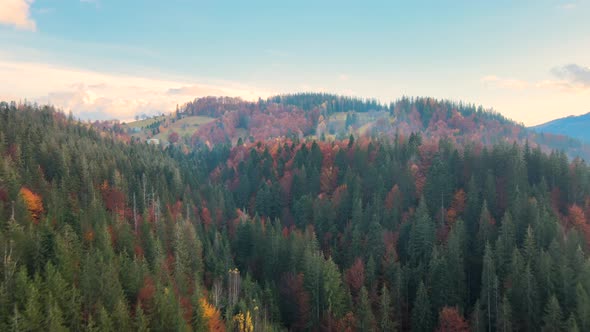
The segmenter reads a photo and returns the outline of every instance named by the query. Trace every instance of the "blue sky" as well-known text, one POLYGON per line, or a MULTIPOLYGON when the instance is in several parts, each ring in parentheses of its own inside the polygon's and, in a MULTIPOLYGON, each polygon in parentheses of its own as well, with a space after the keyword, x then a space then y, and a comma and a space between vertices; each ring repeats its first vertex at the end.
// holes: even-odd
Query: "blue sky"
POLYGON ((517 121, 532 125, 562 116, 590 112, 590 0, 486 1, 270 1, 34 0, 0 0, 0 41, 4 46, 0 52, 0 98, 33 100, 54 103, 84 118, 113 118, 128 119, 139 113, 165 112, 197 96, 225 94, 253 99, 271 94, 304 91, 322 91, 366 97, 375 97, 383 101, 393 100, 403 95, 436 97, 467 101, 491 107, 517 121))

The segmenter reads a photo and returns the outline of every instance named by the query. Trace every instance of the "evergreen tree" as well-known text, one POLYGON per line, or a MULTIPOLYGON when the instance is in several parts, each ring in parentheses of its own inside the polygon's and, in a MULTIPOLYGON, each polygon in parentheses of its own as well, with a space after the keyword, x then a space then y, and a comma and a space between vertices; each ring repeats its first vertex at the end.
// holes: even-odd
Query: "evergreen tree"
POLYGON ((397 331, 398 328, 397 323, 392 320, 393 308, 391 299, 389 291, 384 284, 381 291, 381 297, 380 310, 381 318, 379 326, 380 326, 380 331, 397 331))
POLYGON ((434 225, 428 213, 428 210, 424 198, 421 198, 410 232, 409 245, 410 263, 414 266, 428 262, 434 245, 435 235, 435 230, 434 225))
POLYGON ((361 331, 374 331, 374 317, 372 312, 371 305, 367 289, 363 286, 360 291, 358 307, 357 311, 358 323, 358 329, 361 331))
POLYGON ((561 331, 563 327, 562 314, 560 306, 557 299, 554 295, 551 295, 545 307, 544 315, 543 320, 543 331, 552 332, 561 331))
POLYGON ((426 288, 423 282, 420 282, 416 295, 416 299, 413 306, 412 315, 411 322, 412 320, 412 331, 424 332, 428 331, 432 331, 434 326, 433 322, 433 318, 431 304, 427 292, 426 288))
POLYGON ((509 332, 513 331, 512 318, 512 311, 510 303, 506 295, 504 295, 500 306, 498 312, 498 317, 496 325, 497 331, 502 332, 509 332))
POLYGON ((489 243, 486 243, 484 254, 483 263, 482 279, 481 284, 482 285, 480 298, 482 311, 484 315, 484 323, 486 327, 486 330, 491 331, 495 328, 495 324, 497 315, 498 303, 498 280, 495 271, 495 267, 493 255, 493 252, 489 243))

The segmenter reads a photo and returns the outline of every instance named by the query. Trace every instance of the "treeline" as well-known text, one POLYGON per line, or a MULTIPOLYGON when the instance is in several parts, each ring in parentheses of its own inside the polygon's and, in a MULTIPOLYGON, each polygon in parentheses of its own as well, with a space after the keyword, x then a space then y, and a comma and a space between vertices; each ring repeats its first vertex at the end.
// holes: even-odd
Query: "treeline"
POLYGON ((260 142, 195 147, 189 151, 176 144, 165 150, 137 142, 121 142, 110 134, 79 123, 52 109, 0 104, 0 267, 0 330, 75 330, 312 331, 433 331, 589 330, 590 326, 590 264, 587 253, 590 240, 590 171, 581 159, 571 161, 561 152, 544 153, 537 147, 500 144, 489 147, 473 144, 458 145, 449 139, 431 139, 418 134, 397 135, 392 139, 351 138, 333 142, 309 141, 297 137, 260 142))
POLYGON ((383 104, 373 99, 364 99, 320 93, 302 93, 274 96, 265 100, 261 99, 256 102, 247 102, 238 98, 216 97, 200 98, 186 104, 179 109, 188 115, 214 116, 217 120, 198 128, 185 143, 194 147, 208 142, 212 144, 236 143, 240 137, 246 141, 263 141, 276 138, 303 138, 316 135, 318 140, 324 140, 327 134, 337 139, 346 137, 351 133, 358 137, 394 139, 396 135, 408 136, 412 133, 419 132, 427 139, 449 139, 455 144, 461 145, 471 142, 478 142, 486 146, 503 143, 524 145, 527 141, 532 145, 541 147, 543 152, 548 153, 553 150, 564 150, 569 157, 590 158, 590 146, 582 144, 577 140, 560 135, 538 134, 490 109, 485 109, 481 106, 425 97, 403 97, 389 104, 383 104), (359 126, 355 126, 361 116, 363 120, 359 126), (337 115, 346 114, 346 121, 337 115))

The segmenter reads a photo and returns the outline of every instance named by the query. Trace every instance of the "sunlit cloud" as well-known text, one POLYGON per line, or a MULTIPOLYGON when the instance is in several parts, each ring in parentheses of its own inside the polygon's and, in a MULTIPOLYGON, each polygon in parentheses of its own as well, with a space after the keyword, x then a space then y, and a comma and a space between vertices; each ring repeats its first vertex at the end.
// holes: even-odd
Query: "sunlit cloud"
POLYGON ((66 111, 72 111, 74 115, 82 119, 115 119, 128 120, 139 114, 149 115, 172 112, 177 104, 181 104, 198 97, 213 95, 240 97, 252 101, 260 97, 267 97, 269 93, 252 87, 230 82, 214 84, 105 73, 72 68, 56 67, 40 63, 5 61, 0 60, 0 85, 4 87, 0 93, 0 100, 11 100, 16 96, 20 99, 26 98, 28 101, 54 105, 66 111), (22 79, 23 77, 40 79, 22 79))
POLYGON ((484 76, 480 80, 485 86, 510 90, 539 89, 546 89, 568 93, 582 93, 590 91, 590 68, 581 66, 576 64, 568 64, 568 65, 552 68, 551 73, 556 79, 547 79, 535 82, 530 82, 517 79, 508 79, 499 77, 495 75, 484 76))
POLYGON ((18 29, 34 31, 36 30, 36 26, 35 21, 31 18, 30 11, 30 7, 34 0, 0 0, 0 24, 12 26, 18 29))
POLYGON ((530 85, 528 82, 521 80, 509 78, 502 78, 495 75, 488 75, 483 77, 482 77, 480 81, 487 86, 515 90, 520 90, 528 88, 530 85))

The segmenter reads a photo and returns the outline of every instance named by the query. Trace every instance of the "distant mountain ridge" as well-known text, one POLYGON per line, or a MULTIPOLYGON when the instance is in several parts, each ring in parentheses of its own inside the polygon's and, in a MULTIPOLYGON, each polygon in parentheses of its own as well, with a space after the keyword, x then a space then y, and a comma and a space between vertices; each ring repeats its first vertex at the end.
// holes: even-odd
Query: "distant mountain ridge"
POLYGON ((365 99, 321 93, 300 93, 275 96, 253 102, 245 101, 239 98, 219 97, 198 98, 183 105, 169 115, 123 124, 119 133, 131 139, 146 140, 151 137, 164 144, 173 143, 183 144, 193 148, 200 146, 230 143, 234 145, 241 141, 265 141, 282 137, 291 138, 325 140, 329 141, 347 139, 351 134, 355 137, 378 137, 388 139, 405 139, 413 133, 420 133, 424 138, 437 140, 443 138, 459 144, 474 144, 481 147, 493 145, 502 142, 509 144, 530 145, 548 153, 555 150, 562 150, 571 158, 580 157, 590 160, 590 145, 582 144, 580 140, 559 134, 533 130, 511 120, 494 111, 475 105, 424 97, 403 97, 389 104, 381 103, 374 99, 365 99))
POLYGON ((538 132, 556 134, 569 136, 580 140, 586 143, 590 143, 590 112, 585 114, 577 116, 569 116, 553 120, 543 124, 531 127, 529 128, 538 132))

